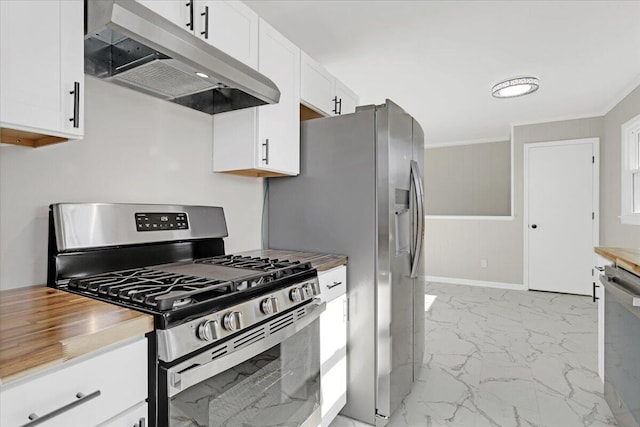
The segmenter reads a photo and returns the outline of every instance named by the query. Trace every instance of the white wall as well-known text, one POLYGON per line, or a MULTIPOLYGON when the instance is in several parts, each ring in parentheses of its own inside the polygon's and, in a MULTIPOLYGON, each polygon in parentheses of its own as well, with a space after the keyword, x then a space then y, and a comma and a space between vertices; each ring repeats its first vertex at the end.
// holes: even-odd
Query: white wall
POLYGON ((126 202, 192 204, 223 206, 230 235, 225 241, 227 253, 260 248, 260 227, 263 194, 262 179, 212 173, 212 117, 205 114, 91 78, 86 77, 85 139, 35 149, 15 146, 0 146, 0 289, 42 284, 46 282, 47 226, 48 204, 58 202, 126 202))

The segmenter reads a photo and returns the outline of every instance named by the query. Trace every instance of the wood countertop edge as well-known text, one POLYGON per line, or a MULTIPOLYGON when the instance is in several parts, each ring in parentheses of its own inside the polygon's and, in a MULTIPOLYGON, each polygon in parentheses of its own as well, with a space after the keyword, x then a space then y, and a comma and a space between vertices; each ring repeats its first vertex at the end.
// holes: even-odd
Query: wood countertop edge
POLYGON ((65 361, 62 357, 60 358, 48 361, 37 366, 33 366, 17 372, 7 375, 3 375, 0 379, 0 387, 6 386, 17 380, 19 380, 39 373, 47 369, 62 365, 65 361))
POLYGON ((40 349, 31 356, 7 361, 0 371, 0 385, 4 386, 12 382, 41 372, 49 368, 63 364, 90 353, 136 337, 142 337, 147 333, 154 330, 153 318, 147 315, 143 315, 94 332, 65 339, 46 347, 40 349))
POLYGON ((330 262, 324 263, 316 268, 319 272, 328 270, 345 265, 347 265, 348 261, 346 256, 345 256, 341 259, 330 262))
POLYGON ((640 275, 640 249, 630 248, 597 247, 595 247, 594 252, 622 267, 640 275))
POLYGON ((139 336, 143 336, 147 333, 153 331, 154 327, 153 318, 150 316, 142 316, 120 322, 114 326, 93 332, 93 333, 72 337, 61 341, 64 361, 67 361, 94 351, 125 340, 139 336))

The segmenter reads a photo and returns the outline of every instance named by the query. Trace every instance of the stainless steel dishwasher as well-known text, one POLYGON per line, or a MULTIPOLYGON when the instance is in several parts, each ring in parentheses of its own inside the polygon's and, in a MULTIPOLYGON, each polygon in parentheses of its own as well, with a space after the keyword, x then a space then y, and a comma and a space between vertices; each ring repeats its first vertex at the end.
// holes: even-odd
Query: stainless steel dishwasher
POLYGON ((600 279, 605 289, 605 355, 604 364, 605 398, 619 425, 625 427, 640 427, 640 277, 629 271, 619 266, 607 266, 600 279))

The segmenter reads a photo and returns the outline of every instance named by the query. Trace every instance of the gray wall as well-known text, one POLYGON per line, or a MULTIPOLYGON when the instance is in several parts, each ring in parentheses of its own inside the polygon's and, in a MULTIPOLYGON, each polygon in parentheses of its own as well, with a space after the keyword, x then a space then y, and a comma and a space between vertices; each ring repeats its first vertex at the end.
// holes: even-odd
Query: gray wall
MULTIPOLYGON (((523 178, 524 143, 596 137, 601 137, 601 150, 607 145, 604 139, 604 117, 562 121, 531 125, 515 126, 513 130, 514 168, 514 220, 476 220, 428 219, 426 225, 426 275, 515 284, 523 284, 523 211, 524 207, 523 178), (482 268, 479 264, 482 259, 488 260, 488 268, 482 268)), ((431 150, 425 150, 427 157, 431 150)))
POLYGON ((212 118, 208 115, 87 77, 86 82, 85 139, 35 149, 13 146, 0 146, 0 289, 45 283, 46 277, 47 213, 48 204, 56 202, 124 202, 195 204, 224 206, 230 236, 225 241, 229 252, 259 248, 263 186, 260 179, 212 173, 212 118))
POLYGON ((511 205, 511 174, 510 141, 497 142, 427 149, 428 153, 425 157, 425 203, 427 215, 501 216, 510 215, 511 205))
MULTIPOLYGON (((639 86, 602 117, 519 126, 514 127, 512 136, 514 143, 514 219, 510 221, 478 220, 427 220, 426 243, 426 275, 518 284, 523 284, 523 147, 525 143, 595 137, 600 137, 600 246, 640 247, 640 225, 622 225, 618 217, 620 213, 620 168, 621 144, 620 125, 640 113, 640 88, 639 86), (488 268, 480 268, 480 259, 488 259, 488 268)), ((432 150, 425 150, 428 157, 432 150)))
POLYGON ((640 85, 612 109, 604 118, 604 129, 606 144, 601 147, 600 203, 601 221, 600 237, 602 246, 623 247, 631 247, 640 248, 640 225, 621 224, 619 217, 621 213, 621 133, 621 125, 640 113, 640 85))

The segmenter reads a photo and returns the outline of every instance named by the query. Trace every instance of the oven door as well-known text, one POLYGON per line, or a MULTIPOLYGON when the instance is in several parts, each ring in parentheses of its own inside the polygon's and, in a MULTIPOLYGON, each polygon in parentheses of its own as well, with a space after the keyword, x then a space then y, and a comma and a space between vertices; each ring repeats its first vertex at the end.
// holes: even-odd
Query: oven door
POLYGON ((174 427, 199 426, 217 427, 284 426, 318 426, 321 419, 320 402, 319 316, 325 308, 325 304, 315 300, 305 306, 288 312, 274 319, 170 367, 159 367, 159 394, 167 393, 160 397, 158 425, 174 427))

